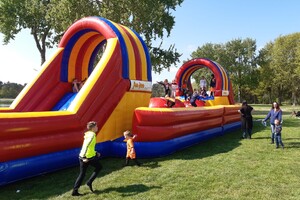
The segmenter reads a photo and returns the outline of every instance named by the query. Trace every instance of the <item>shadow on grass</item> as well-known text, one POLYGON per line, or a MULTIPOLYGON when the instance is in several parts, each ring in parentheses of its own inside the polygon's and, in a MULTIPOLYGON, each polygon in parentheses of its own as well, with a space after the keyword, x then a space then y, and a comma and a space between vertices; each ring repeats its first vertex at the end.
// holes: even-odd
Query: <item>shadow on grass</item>
POLYGON ((94 192, 97 194, 106 193, 115 192, 113 191, 121 193, 121 196, 124 197, 133 196, 143 192, 146 192, 153 189, 161 189, 161 187, 157 186, 152 186, 150 187, 143 184, 132 184, 134 185, 130 185, 118 187, 111 187, 104 190, 96 191, 94 192))
MULTIPOLYGON (((73 187, 75 181, 79 173, 79 166, 69 168, 24 180, 6 185, 7 186, 0 187, 0 194, 6 197, 5 199, 47 199, 60 196, 60 195, 65 194, 68 196, 68 192, 71 196, 71 191, 73 187)), ((114 191, 121 192, 124 197, 134 195, 141 192, 145 192, 152 189, 157 188, 156 186, 150 187, 140 184, 134 185, 129 185, 125 187, 113 187, 100 191, 95 191, 96 194, 105 192, 114 191)), ((101 178, 121 169, 123 166, 125 159, 121 158, 104 158, 99 161, 104 166, 97 178, 101 179, 101 178)), ((151 168, 151 169, 161 167, 157 161, 149 160, 144 163, 142 159, 142 167, 151 168)), ((82 187, 88 187, 84 185, 86 181, 92 173, 94 167, 89 167, 86 173, 86 176, 83 182, 82 187)), ((84 196, 86 194, 83 192, 84 196)), ((134 162, 131 163, 134 165, 134 162)), ((128 166, 129 168, 132 166, 128 166)))
POLYGON ((270 137, 256 137, 251 139, 255 140, 264 139, 265 140, 266 139, 270 139, 270 137))
MULTIPOLYGON (((7 185, 0 188, 0 193, 9 199, 43 199, 54 198, 63 195, 68 195, 71 191, 79 172, 79 166, 70 168, 29 179, 7 185), (16 193, 17 189, 21 192, 16 193), (33 191, 40 191, 38 192, 31 192, 33 191)), ((224 135, 204 141, 196 145, 187 148, 164 157, 149 159, 138 159, 142 164, 141 168, 148 168, 153 169, 161 167, 160 161, 178 159, 190 160, 208 157, 218 154, 230 152, 241 145, 241 136, 242 134, 240 130, 236 130, 236 131, 228 133, 224 135)), ((104 190, 98 191, 100 193, 104 193, 114 191, 122 193, 123 197, 135 195, 141 192, 145 192, 159 187, 151 187, 141 184, 136 184, 134 185, 116 187, 110 187, 104 190)), ((125 161, 125 158, 102 158, 100 161, 103 166, 103 170, 99 174, 98 178, 106 176, 121 169, 125 161)), ((254 123, 253 136, 258 132, 266 128, 259 123, 254 123)), ((287 143, 286 148, 299 148, 299 143, 287 143)), ((86 179, 90 176, 93 168, 91 167, 87 170, 86 179)))
POLYGON ((300 148, 300 142, 284 142, 285 148, 300 148))
MULTIPOLYGON (((224 135, 207 140, 200 143, 191 147, 184 149, 173 154, 169 156, 161 158, 159 158, 160 160, 173 159, 183 159, 187 160, 203 158, 213 156, 217 154, 226 153, 231 151, 241 145, 242 135, 242 131, 238 129, 237 131, 226 133, 224 135)), ((253 127, 252 140, 255 139, 267 139, 270 137, 260 137, 256 138, 254 133, 257 133, 267 128, 263 126, 260 121, 258 122, 254 122, 253 127)))
MULTIPOLYGON (((0 188, 0 193, 8 199, 47 199, 70 194, 75 181, 79 173, 79 166, 74 167, 43 175, 29 179, 24 180, 4 186, 0 188), (19 193, 15 192, 20 189, 19 193)), ((184 159, 186 160, 203 158, 222 153, 229 152, 240 145, 240 138, 241 134, 240 131, 235 131, 203 142, 174 153, 164 157, 149 159, 138 159, 142 163, 141 168, 148 168, 152 169, 160 167, 160 162, 165 160, 180 159, 184 159)), ((135 195, 138 193, 148 191, 157 187, 149 187, 142 184, 136 184, 134 185, 116 187, 112 187, 102 190, 96 191, 96 193, 105 193, 113 191, 119 192, 124 197, 135 195)), ((99 179, 112 173, 121 170, 125 161, 125 158, 104 158, 100 160, 103 167, 98 177, 99 179)), ((87 171, 85 180, 89 177, 92 172, 92 166, 87 171)), ((138 166, 127 166, 130 168, 138 166)), ((134 161, 130 164, 134 165, 134 161)), ((86 187, 83 184, 82 187, 86 187)))

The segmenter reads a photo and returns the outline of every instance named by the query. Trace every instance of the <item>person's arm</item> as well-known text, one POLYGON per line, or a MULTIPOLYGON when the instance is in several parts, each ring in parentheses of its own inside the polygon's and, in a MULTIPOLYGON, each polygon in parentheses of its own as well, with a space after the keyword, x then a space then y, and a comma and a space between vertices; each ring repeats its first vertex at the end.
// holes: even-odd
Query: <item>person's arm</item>
POLYGON ((263 121, 265 122, 266 121, 270 118, 271 114, 271 111, 269 111, 269 112, 263 121))
POLYGON ((278 115, 278 119, 280 122, 281 124, 282 122, 282 110, 280 110, 278 115))
POLYGON ((79 92, 79 90, 77 82, 73 82, 73 91, 75 92, 79 92))

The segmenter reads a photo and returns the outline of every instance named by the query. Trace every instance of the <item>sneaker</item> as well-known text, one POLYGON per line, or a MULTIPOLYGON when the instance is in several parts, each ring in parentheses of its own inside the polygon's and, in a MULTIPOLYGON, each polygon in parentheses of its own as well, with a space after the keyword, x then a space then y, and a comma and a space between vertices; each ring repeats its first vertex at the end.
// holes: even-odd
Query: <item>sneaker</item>
POLYGON ((79 193, 79 192, 75 190, 72 192, 72 196, 81 196, 83 195, 79 193))
POLYGON ((92 184, 87 183, 86 185, 88 186, 92 193, 94 193, 94 191, 92 185, 92 184))

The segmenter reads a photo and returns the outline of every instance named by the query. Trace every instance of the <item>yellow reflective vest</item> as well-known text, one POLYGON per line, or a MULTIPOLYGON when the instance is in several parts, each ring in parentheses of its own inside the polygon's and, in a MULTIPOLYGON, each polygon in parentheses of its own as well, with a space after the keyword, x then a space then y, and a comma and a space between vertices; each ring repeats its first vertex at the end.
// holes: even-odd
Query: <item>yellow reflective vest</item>
POLYGON ((84 135, 84 140, 81 151, 80 152, 79 156, 83 158, 91 158, 95 156, 97 152, 95 151, 96 139, 96 135, 95 133, 91 131, 86 131, 84 135))

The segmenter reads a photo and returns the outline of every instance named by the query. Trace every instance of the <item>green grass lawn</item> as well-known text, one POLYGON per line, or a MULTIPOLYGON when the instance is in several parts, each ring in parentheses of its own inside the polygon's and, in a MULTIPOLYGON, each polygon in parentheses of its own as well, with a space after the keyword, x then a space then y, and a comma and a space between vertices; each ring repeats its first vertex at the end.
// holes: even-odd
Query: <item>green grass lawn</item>
MULTIPOLYGON (((258 121, 254 122, 254 133, 251 140, 241 140, 241 131, 236 131, 207 141, 165 157, 152 159, 140 159, 143 164, 140 168, 136 166, 121 167, 125 160, 121 158, 107 158, 100 160, 104 167, 99 176, 94 182, 95 194, 91 193, 85 184, 79 190, 85 195, 79 199, 137 199, 161 200, 220 199, 236 200, 247 199, 289 199, 300 199, 300 131, 299 127, 300 119, 290 117, 291 110, 300 110, 300 107, 282 106, 284 117, 282 137, 286 149, 275 149, 274 145, 270 144, 270 128, 262 126, 258 121)), ((79 167, 72 168, 11 184, 0 188, 0 199, 78 199, 70 195, 75 180, 78 174, 79 167)), ((254 105, 254 116, 255 120, 264 118, 271 106, 261 105, 254 105)))

